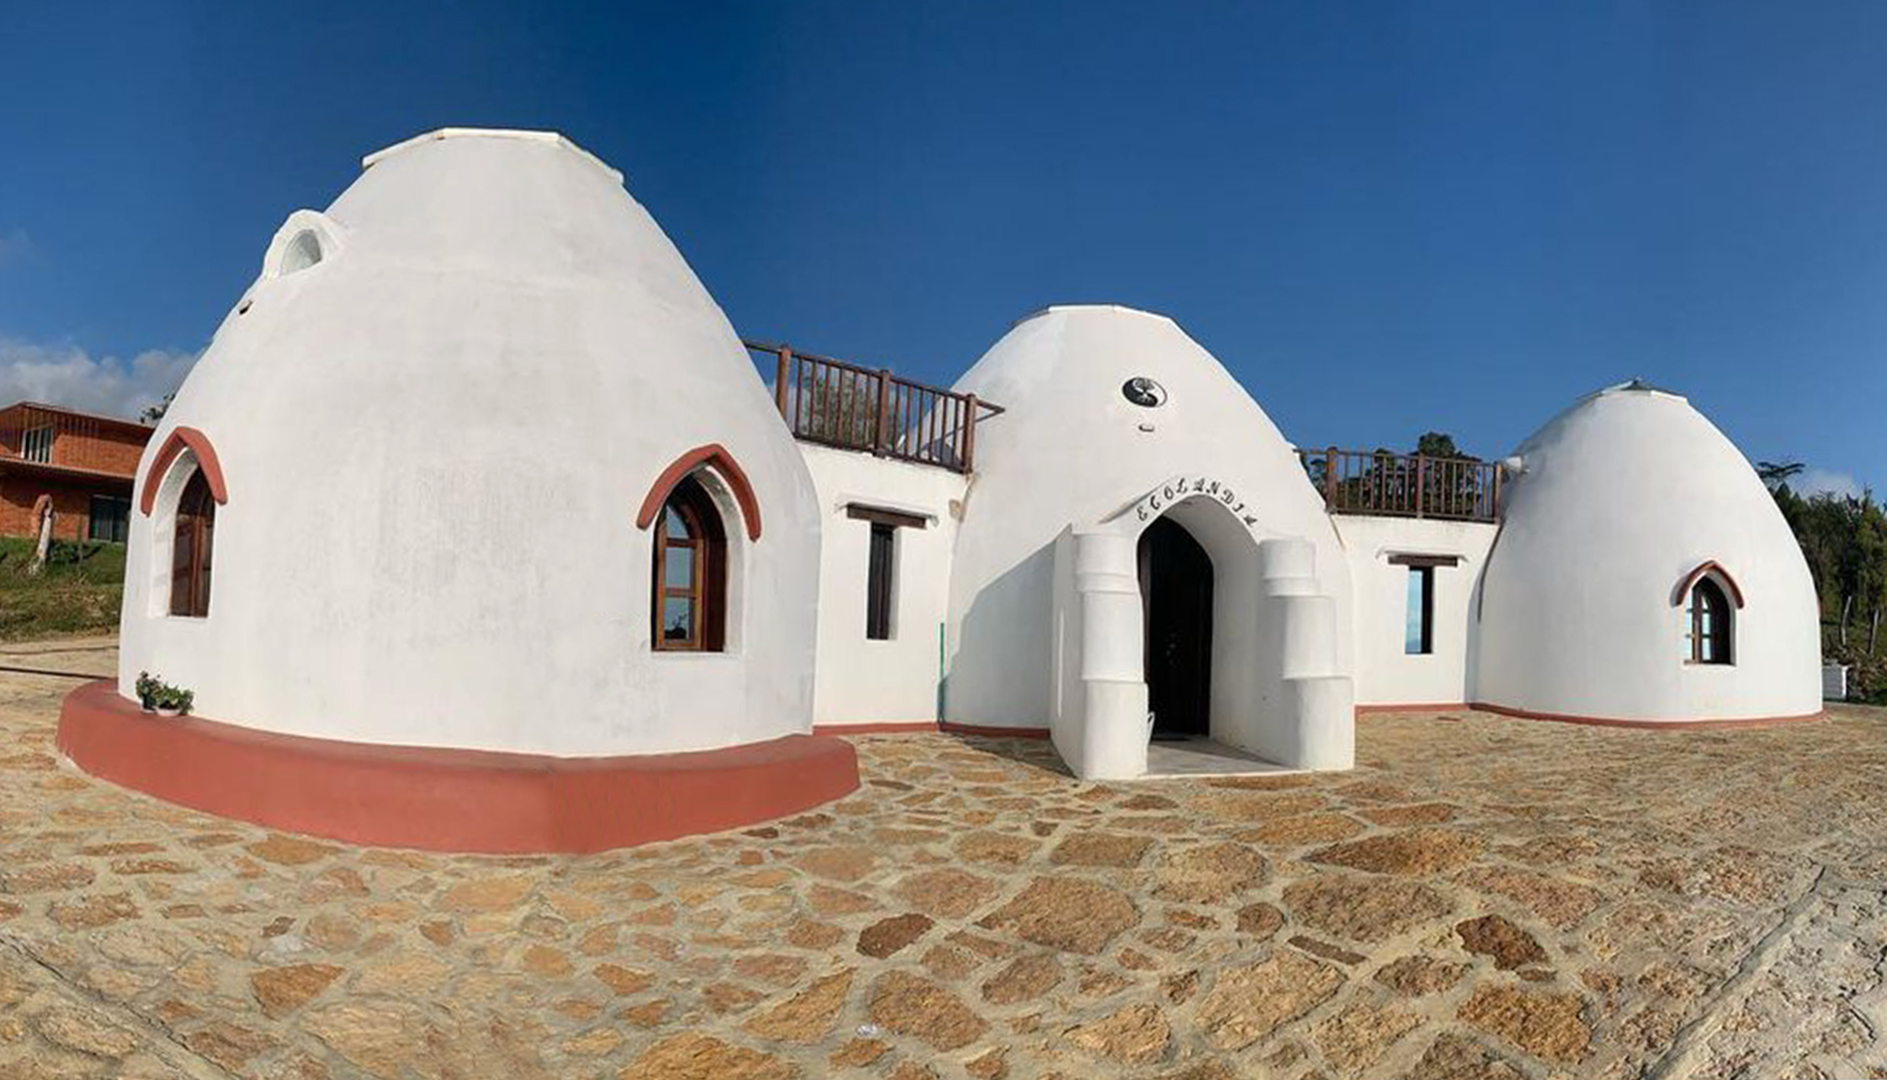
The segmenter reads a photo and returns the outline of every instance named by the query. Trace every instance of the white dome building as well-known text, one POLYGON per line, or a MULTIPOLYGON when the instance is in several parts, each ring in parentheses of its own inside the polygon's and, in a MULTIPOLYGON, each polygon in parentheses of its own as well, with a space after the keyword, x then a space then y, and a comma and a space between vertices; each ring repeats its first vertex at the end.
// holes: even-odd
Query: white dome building
POLYGON ((1476 654, 1470 658, 1480 705, 1520 715, 1605 722, 1714 722, 1806 718, 1820 713, 1819 615, 1815 589, 1799 545, 1744 455, 1682 397, 1635 382, 1593 393, 1556 417, 1519 447, 1520 473, 1507 482, 1504 517, 1481 584, 1476 654))
POLYGON ((1131 777, 1146 773, 1149 734, 1198 734, 1297 767, 1347 767, 1351 757, 1352 716, 1348 572, 1331 522, 1294 452, 1259 406, 1216 360, 1167 317, 1113 305, 1049 307, 1017 324, 958 382, 956 390, 1002 404, 1006 411, 976 427, 977 472, 965 499, 951 573, 945 720, 975 727, 1023 727, 1048 718, 1056 747, 1083 776, 1131 777))
MULTIPOLYGON (((786 790, 720 798, 707 816, 660 802, 612 809, 640 819, 593 837, 571 821, 568 792, 537 793, 540 836, 471 840, 471 847, 606 846, 796 809, 856 785, 849 746, 809 738, 819 539, 811 479, 728 321, 617 171, 553 133, 441 130, 366 157, 363 174, 324 212, 296 211, 270 243, 261 274, 220 328, 156 431, 142 465, 129 546, 118 695, 128 699, 142 670, 194 691, 196 712, 220 728, 293 737, 269 745, 330 762, 336 753, 385 764, 360 744, 495 753, 502 759, 416 758, 430 767, 516 765, 526 773, 597 772, 618 757, 748 747, 746 756, 662 758, 700 775, 818 751, 827 773, 808 787, 804 761, 786 790)), ((262 812, 191 790, 230 781, 123 774, 128 764, 73 755, 136 786, 245 817, 262 812)), ((381 828, 365 839, 448 847, 468 842, 381 828)), ((335 807, 302 806, 298 820, 307 831, 348 831, 321 816, 335 807)), ((641 757, 617 764, 642 776, 661 762, 641 757)), ((317 785, 303 759, 292 786, 317 785)))

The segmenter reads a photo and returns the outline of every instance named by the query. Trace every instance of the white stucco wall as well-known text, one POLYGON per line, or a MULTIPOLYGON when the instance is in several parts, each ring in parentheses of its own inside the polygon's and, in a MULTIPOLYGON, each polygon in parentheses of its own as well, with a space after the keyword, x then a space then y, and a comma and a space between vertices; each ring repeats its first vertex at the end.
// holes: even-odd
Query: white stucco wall
POLYGON ((942 634, 947 611, 950 562, 966 483, 963 475, 944 469, 802 442, 801 448, 817 489, 823 541, 814 719, 820 725, 927 722, 938 719, 942 634), (852 502, 926 518, 924 528, 900 527, 895 530, 894 608, 890 640, 870 640, 866 635, 869 523, 847 516, 852 502))
POLYGON ((1352 579, 1355 622, 1356 696, 1358 705, 1460 705, 1471 700, 1471 649, 1475 600, 1496 528, 1494 524, 1362 515, 1334 515, 1333 520, 1343 543, 1352 579), (1413 656, 1405 651, 1409 567, 1389 563, 1390 556, 1400 555, 1458 556, 1459 565, 1434 570, 1433 619, 1433 653, 1413 656))
POLYGON ((1791 531, 1742 453, 1682 397, 1659 391, 1618 387, 1591 395, 1549 422, 1517 450, 1524 472, 1504 484, 1505 518, 1484 574, 1475 699, 1499 706, 1549 714, 1639 720, 1703 720, 1801 716, 1819 710, 1819 619, 1813 580, 1791 531), (1747 605, 1734 614, 1734 665, 1688 664, 1687 612, 1674 595, 1685 575, 1708 559, 1721 563, 1740 587, 1747 605))
MULTIPOLYGON (((1350 662, 1349 572, 1333 526, 1292 450, 1253 399, 1216 359, 1164 316, 1113 306, 1052 307, 1017 323, 956 385, 1008 410, 977 428, 977 474, 971 484, 952 568, 946 718, 991 726, 1043 726, 1057 710, 1055 692, 1065 685, 1067 627, 1057 628, 1056 538, 1104 523, 1174 478, 1210 478, 1253 518, 1240 545, 1250 559, 1266 538, 1300 538, 1307 542, 1317 590, 1332 599, 1337 656, 1331 664, 1346 676, 1350 662), (1161 383, 1167 400, 1157 408, 1136 407, 1121 394, 1122 383, 1139 375, 1161 383)), ((1218 565, 1223 551, 1207 541, 1221 589, 1258 596, 1257 571, 1218 565)), ((1218 655, 1240 635, 1215 632, 1215 672, 1236 672, 1238 659, 1218 655)), ((1227 700, 1214 681, 1214 711, 1227 700)))
POLYGON ((151 441, 145 464, 179 424, 204 431, 220 457, 231 497, 216 514, 214 590, 208 619, 168 617, 168 511, 132 519, 122 631, 120 691, 144 668, 196 691, 199 714, 260 729, 347 740, 588 755, 713 748, 807 730, 811 724, 820 517, 811 479, 727 320, 650 215, 623 190, 620 175, 555 135, 477 133, 416 141, 379 156, 325 213, 297 212, 271 244, 262 274, 223 323, 151 441), (690 448, 720 442, 750 477, 765 531, 750 543, 731 499, 721 492, 733 564, 728 651, 718 655, 654 654, 650 648, 651 532, 635 528, 636 510, 660 472, 690 448), (279 273, 303 230, 319 233, 323 260, 298 272, 279 273))

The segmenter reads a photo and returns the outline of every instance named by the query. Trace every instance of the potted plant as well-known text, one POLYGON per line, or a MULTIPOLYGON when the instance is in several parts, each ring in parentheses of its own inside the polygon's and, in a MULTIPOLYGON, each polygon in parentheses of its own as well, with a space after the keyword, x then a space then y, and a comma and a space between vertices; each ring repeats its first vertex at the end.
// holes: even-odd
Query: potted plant
POLYGON ((141 672, 135 684, 136 692, 143 710, 169 717, 189 714, 195 697, 192 691, 173 686, 146 672, 141 672))

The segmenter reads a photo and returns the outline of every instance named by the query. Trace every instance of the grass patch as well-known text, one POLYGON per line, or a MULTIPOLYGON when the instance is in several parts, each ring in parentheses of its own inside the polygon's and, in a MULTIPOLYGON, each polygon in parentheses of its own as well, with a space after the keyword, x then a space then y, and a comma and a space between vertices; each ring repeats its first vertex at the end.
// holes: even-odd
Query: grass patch
POLYGON ((125 545, 100 542, 63 540, 52 543, 47 564, 37 576, 28 573, 35 546, 30 538, 0 537, 0 641, 115 632, 118 626, 124 579, 125 545))

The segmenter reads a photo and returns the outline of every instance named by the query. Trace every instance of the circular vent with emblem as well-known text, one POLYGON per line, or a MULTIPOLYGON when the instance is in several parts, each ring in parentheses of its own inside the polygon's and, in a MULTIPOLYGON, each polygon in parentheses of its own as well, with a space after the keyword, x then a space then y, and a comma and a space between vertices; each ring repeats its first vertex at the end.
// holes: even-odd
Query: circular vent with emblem
POLYGON ((1148 377, 1133 377, 1125 382, 1122 387, 1123 396, 1130 402, 1140 407, 1153 408, 1162 405, 1168 397, 1164 387, 1156 381, 1148 377))

